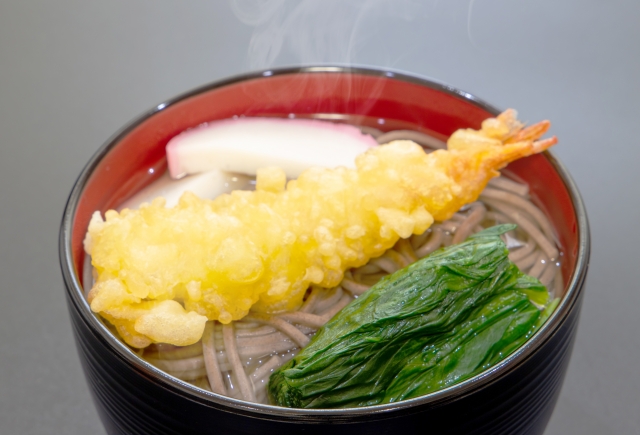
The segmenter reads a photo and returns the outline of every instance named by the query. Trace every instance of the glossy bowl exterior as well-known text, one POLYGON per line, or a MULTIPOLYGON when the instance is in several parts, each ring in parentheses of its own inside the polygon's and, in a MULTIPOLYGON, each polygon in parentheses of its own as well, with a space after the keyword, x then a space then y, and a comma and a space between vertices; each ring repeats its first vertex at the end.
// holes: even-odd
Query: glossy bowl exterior
POLYGON ((60 236, 60 256, 70 314, 82 365, 102 421, 110 434, 251 434, 274 433, 389 434, 393 433, 500 434, 542 434, 552 411, 566 371, 576 329, 589 256, 589 230, 583 203, 568 173, 548 152, 510 164, 507 170, 529 184, 534 197, 549 216, 556 229, 564 254, 562 270, 567 286, 559 306, 546 325, 520 349, 490 370, 445 390, 395 404, 344 410, 295 410, 245 402, 206 392, 161 372, 138 357, 109 332, 106 326, 91 312, 83 294, 81 272, 84 259, 82 241, 92 211, 110 209, 159 176, 166 167, 163 148, 173 135, 207 121, 238 116, 292 116, 339 120, 386 130, 406 128, 423 131, 444 139, 460 127, 478 128, 482 120, 498 111, 468 94, 432 81, 386 71, 330 67, 317 67, 279 70, 243 76, 205 86, 160 105, 129 124, 102 147, 84 169, 72 191, 63 218, 60 236))

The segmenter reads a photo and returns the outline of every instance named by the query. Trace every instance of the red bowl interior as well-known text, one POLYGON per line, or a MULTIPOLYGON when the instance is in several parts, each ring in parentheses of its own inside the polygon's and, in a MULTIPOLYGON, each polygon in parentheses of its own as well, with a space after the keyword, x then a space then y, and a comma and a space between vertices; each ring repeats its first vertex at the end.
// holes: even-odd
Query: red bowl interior
MULTIPOLYGON (((92 213, 97 210, 103 212, 114 207, 159 176, 166 169, 165 146, 172 137, 183 131, 208 121, 240 116, 320 117, 379 128, 384 131, 399 129, 410 129, 424 132, 445 139, 458 128, 479 128, 482 120, 494 115, 489 108, 441 87, 395 78, 392 74, 382 75, 378 74, 306 71, 234 81, 197 91, 166 105, 125 130, 95 167, 81 195, 73 222, 72 249, 76 272, 81 270, 84 258, 82 242, 92 213)), ((565 282, 568 282, 576 264, 578 249, 578 233, 576 212, 566 185, 546 155, 535 155, 510 164, 506 170, 528 184, 535 201, 548 215, 557 233, 564 256, 562 268, 565 282)))

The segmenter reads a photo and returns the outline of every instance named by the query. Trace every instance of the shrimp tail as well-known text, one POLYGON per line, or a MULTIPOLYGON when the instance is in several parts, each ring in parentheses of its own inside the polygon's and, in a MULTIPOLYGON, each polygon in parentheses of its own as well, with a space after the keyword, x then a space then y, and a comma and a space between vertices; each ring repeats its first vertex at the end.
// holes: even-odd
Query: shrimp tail
POLYGON ((536 141, 530 140, 526 140, 513 143, 507 143, 502 147, 497 150, 492 158, 487 159, 487 165, 493 169, 499 170, 511 162, 519 159, 525 157, 542 152, 554 145, 558 142, 557 137, 554 136, 550 138, 536 141))
POLYGON ((466 129, 456 130, 447 141, 448 152, 435 152, 437 158, 449 177, 460 189, 458 194, 451 192, 452 201, 441 208, 432 207, 428 210, 436 220, 446 220, 463 205, 475 201, 490 179, 499 175, 499 171, 511 162, 544 151, 558 142, 557 138, 539 139, 550 127, 550 123, 545 121, 526 127, 516 118, 517 112, 509 108, 496 117, 484 119, 480 130, 466 129))
POLYGON ((547 132, 551 125, 550 121, 545 120, 522 129, 513 136, 505 141, 505 143, 512 143, 530 140, 535 140, 539 138, 547 132))

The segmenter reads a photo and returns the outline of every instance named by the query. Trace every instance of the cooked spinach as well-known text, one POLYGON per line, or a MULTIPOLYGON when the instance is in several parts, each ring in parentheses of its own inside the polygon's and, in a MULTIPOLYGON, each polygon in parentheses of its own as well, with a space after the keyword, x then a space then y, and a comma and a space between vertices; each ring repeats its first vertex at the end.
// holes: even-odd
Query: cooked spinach
POLYGON ((387 403, 418 396, 447 387, 479 373, 504 358, 523 343, 540 325, 541 311, 535 304, 545 306, 548 302, 548 291, 538 280, 522 273, 508 258, 508 251, 500 235, 516 227, 512 225, 499 225, 475 234, 462 243, 439 250, 409 266, 386 277, 349 305, 318 331, 311 341, 296 357, 272 374, 267 388, 272 403, 283 406, 309 408, 334 408, 355 407, 387 403))

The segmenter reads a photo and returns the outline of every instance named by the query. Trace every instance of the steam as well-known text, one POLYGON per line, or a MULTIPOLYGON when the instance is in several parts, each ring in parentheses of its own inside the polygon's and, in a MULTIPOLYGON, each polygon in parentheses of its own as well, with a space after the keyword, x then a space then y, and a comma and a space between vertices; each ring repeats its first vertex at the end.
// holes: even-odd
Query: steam
POLYGON ((370 24, 383 22, 389 19, 398 19, 410 22, 420 15, 422 9, 428 1, 414 0, 230 0, 230 5, 237 18, 243 23, 255 28, 249 45, 248 58, 250 69, 264 69, 272 67, 285 53, 291 56, 295 62, 302 65, 327 63, 348 65, 358 63, 358 55, 366 44, 378 33, 385 30, 370 24))

